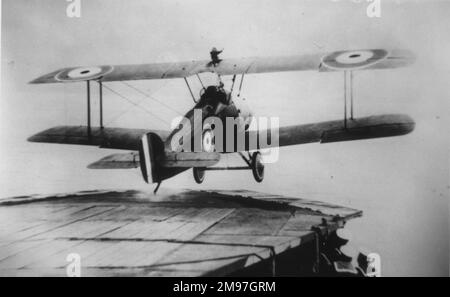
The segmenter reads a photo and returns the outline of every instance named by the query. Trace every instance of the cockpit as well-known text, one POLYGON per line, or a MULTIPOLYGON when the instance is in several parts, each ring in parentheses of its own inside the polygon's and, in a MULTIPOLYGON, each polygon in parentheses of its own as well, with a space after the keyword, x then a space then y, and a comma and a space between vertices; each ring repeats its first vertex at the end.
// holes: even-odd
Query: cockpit
POLYGON ((209 86, 202 91, 199 102, 197 103, 196 108, 206 108, 208 105, 216 116, 217 114, 231 103, 231 93, 226 91, 223 87, 219 86, 213 86, 209 86))

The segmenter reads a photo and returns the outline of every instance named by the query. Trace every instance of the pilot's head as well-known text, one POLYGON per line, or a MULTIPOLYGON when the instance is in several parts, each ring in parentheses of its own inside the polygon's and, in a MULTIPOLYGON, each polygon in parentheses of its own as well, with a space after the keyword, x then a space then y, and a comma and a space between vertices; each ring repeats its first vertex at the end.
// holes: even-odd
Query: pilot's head
POLYGON ((204 94, 207 96, 211 96, 215 94, 216 92, 216 87, 214 86, 208 86, 206 89, 204 94))

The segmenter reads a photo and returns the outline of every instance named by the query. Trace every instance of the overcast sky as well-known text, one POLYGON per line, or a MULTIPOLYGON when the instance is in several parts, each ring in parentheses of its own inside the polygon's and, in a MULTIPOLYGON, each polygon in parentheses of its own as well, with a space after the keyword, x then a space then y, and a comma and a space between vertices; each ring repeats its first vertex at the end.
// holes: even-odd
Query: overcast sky
MULTIPOLYGON (((110 64, 144 63, 208 58, 210 47, 224 48, 223 57, 291 55, 311 52, 369 48, 404 48, 412 50, 418 57, 415 66, 404 69, 359 72, 355 76, 356 116, 401 112, 411 115, 418 125, 413 133, 402 137, 321 145, 315 144, 282 148, 279 163, 266 166, 266 180, 261 184, 254 183, 250 172, 230 172, 208 173, 204 185, 195 185, 190 171, 163 183, 163 187, 247 189, 339 203, 363 210, 364 217, 349 224, 356 245, 366 246, 382 254, 383 272, 387 275, 429 275, 448 274, 448 179, 449 51, 450 1, 381 1, 381 18, 369 18, 366 14, 367 2, 345 1, 194 1, 82 0, 81 18, 67 18, 66 13, 67 2, 63 0, 3 0, 2 5, 2 89, 0 105, 0 197, 25 194, 63 192, 89 189, 146 188, 138 170, 100 171, 86 169, 86 165, 114 152, 91 147, 27 143, 26 137, 52 126, 85 124, 85 84, 28 85, 29 81, 43 74, 68 66, 110 64)), ((281 125, 305 123, 342 118, 343 73, 319 73, 315 71, 249 75, 244 82, 244 90, 255 115, 279 116, 281 125)), ((105 90, 105 121, 108 126, 167 129, 168 125, 105 90)), ((131 83, 182 112, 193 105, 183 81, 175 80, 134 82, 131 83)), ((110 83, 111 87, 168 120, 176 115, 172 110, 147 99, 120 83, 110 83)), ((93 121, 97 121, 97 102, 94 91, 93 121)), ((232 158, 226 157, 225 162, 237 162, 232 158)))

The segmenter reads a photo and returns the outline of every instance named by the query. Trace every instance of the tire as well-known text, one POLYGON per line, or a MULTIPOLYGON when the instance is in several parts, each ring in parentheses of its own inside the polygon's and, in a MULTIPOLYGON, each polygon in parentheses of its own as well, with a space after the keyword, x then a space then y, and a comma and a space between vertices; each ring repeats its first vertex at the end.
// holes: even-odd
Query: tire
POLYGON ((201 168, 194 167, 193 169, 193 173, 194 179, 195 180, 197 184, 199 184, 203 183, 205 176, 205 170, 201 168))
POLYGON ((260 152, 254 152, 251 159, 252 171, 254 177, 257 182, 260 183, 263 181, 264 177, 264 165, 261 161, 261 156, 260 152))

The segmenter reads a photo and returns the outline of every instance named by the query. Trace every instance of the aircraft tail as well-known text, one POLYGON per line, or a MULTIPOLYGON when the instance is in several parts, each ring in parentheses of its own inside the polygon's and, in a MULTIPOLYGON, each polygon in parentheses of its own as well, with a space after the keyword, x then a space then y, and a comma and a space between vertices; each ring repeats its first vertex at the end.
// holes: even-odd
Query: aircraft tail
POLYGON ((158 156, 164 153, 164 144, 161 138, 156 134, 151 132, 144 135, 141 139, 139 145, 139 158, 142 175, 146 183, 151 183, 160 182, 160 179, 158 175, 158 171, 157 164, 156 160, 158 156))

